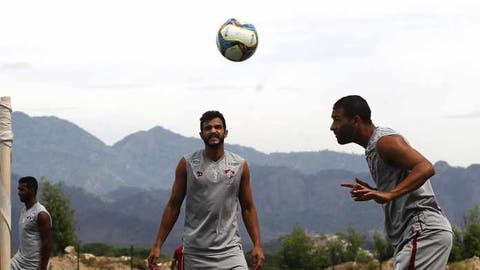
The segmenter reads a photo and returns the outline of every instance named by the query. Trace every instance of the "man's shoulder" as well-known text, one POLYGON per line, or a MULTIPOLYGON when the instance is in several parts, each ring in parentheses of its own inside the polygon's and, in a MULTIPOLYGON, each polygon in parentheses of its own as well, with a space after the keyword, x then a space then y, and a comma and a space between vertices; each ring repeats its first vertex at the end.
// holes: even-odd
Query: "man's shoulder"
POLYGON ((202 155, 203 151, 203 150, 199 149, 201 150, 198 150, 191 152, 188 153, 183 155, 182 157, 187 160, 187 161, 192 159, 194 158, 198 158, 202 155))
POLYGON ((37 216, 41 213, 42 213, 42 212, 46 214, 50 217, 50 213, 49 212, 45 206, 39 202, 37 202, 35 206, 36 207, 35 211, 37 216))
POLYGON ((237 154, 227 150, 225 150, 225 156, 229 158, 230 160, 240 162, 242 163, 246 161, 243 157, 237 154))
POLYGON ((376 127, 366 147, 366 153, 370 152, 377 147, 377 144, 380 139, 391 136, 400 135, 400 134, 391 128, 387 127, 376 127))

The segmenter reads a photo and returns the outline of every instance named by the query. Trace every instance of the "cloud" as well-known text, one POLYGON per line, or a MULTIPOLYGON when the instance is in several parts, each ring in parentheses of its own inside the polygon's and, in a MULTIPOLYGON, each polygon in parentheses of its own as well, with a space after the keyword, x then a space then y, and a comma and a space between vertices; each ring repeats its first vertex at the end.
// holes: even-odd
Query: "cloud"
POLYGON ((8 62, 6 63, 0 63, 0 71, 9 71, 26 70, 31 69, 33 68, 31 64, 26 62, 8 62))
POLYGON ((451 115, 447 116, 447 118, 456 119, 480 119, 480 111, 474 111, 472 112, 471 112, 463 114, 451 115))

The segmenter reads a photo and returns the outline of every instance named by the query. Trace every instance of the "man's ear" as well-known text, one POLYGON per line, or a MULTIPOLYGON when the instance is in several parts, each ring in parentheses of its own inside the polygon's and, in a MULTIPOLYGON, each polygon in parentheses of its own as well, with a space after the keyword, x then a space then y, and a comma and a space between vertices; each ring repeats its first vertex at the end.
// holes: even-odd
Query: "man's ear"
POLYGON ((225 136, 226 138, 228 134, 228 130, 225 130, 225 136))
POLYGON ((355 115, 352 119, 354 120, 354 123, 359 124, 360 124, 362 120, 359 115, 355 115))

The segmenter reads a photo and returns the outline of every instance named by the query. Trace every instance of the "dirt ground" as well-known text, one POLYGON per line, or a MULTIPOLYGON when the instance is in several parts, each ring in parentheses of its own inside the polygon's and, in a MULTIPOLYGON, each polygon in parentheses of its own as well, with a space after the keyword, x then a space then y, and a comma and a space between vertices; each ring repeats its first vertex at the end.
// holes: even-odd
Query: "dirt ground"
MULTIPOLYGON (((129 258, 125 257, 114 258, 110 257, 98 257, 82 254, 80 262, 80 270, 130 270, 129 258)), ((50 264, 50 270, 77 270, 77 257, 73 255, 68 254, 61 256, 52 258, 50 264)), ((449 264, 447 267, 448 270, 480 270, 480 258, 474 257, 463 261, 449 264)), ((366 270, 379 269, 378 261, 374 261, 368 264, 346 263, 335 266, 334 269, 338 270, 366 270)), ((392 260, 390 260, 382 263, 382 270, 392 270, 392 260)), ((170 269, 170 262, 166 262, 166 263, 159 265, 161 270, 166 270, 170 269)), ((134 270, 145 270, 146 268, 133 267, 134 270)), ((326 270, 331 270, 334 268, 331 267, 326 270)))
POLYGON ((480 270, 480 258, 475 256, 471 258, 463 261, 450 264, 447 268, 449 270, 480 270))
MULTIPOLYGON (((110 257, 106 257, 84 256, 86 254, 82 254, 80 261, 80 270, 130 270, 130 263, 129 258, 125 257, 114 258, 110 257)), ((51 258, 50 263, 50 270, 77 270, 77 257, 73 255, 68 254, 66 255, 51 258)), ((161 270, 165 270, 170 269, 170 262, 159 265, 161 270)), ((143 270, 147 268, 143 268, 133 267, 134 270, 143 270)))

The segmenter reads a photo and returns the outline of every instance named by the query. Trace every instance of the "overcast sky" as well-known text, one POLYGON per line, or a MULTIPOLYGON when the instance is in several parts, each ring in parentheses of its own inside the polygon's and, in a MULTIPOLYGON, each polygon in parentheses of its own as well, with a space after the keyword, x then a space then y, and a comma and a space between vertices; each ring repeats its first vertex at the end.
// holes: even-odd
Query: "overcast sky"
POLYGON ((332 104, 340 97, 350 94, 359 94, 366 98, 372 109, 372 118, 376 125, 392 127, 406 136, 410 143, 432 161, 445 160, 452 165, 465 166, 480 162, 480 2, 476 1, 252 1, 128 1, 86 0, 75 1, 3 1, 0 5, 0 96, 11 96, 13 109, 34 116, 53 115, 73 122, 108 144, 112 144, 131 133, 160 126, 189 137, 198 135, 198 119, 205 110, 216 109, 224 113, 230 133, 227 142, 253 147, 264 152, 314 151, 326 149, 345 152, 364 153, 358 145, 339 146, 329 129, 332 104), (257 52, 247 61, 240 63, 229 62, 220 55, 215 44, 216 33, 222 23, 232 17, 253 23, 258 30, 259 42, 257 52))

